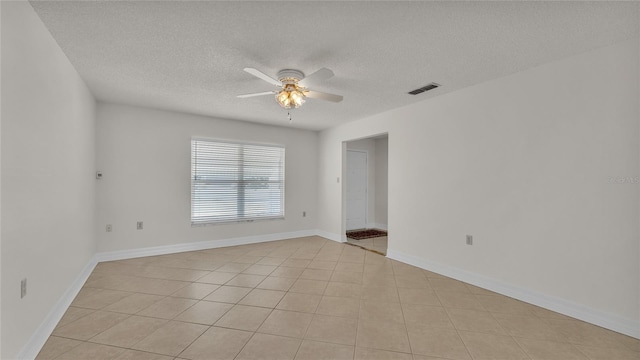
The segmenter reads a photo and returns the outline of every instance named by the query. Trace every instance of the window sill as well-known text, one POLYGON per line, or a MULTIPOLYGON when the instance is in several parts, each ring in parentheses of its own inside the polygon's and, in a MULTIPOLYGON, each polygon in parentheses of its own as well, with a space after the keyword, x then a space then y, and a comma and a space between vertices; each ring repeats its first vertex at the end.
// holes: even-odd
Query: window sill
POLYGON ((191 222, 191 227, 198 227, 213 226, 222 225, 237 224, 246 223, 263 222, 270 221, 285 220, 284 216, 281 217, 263 218, 254 219, 238 220, 221 221, 209 222, 191 222))

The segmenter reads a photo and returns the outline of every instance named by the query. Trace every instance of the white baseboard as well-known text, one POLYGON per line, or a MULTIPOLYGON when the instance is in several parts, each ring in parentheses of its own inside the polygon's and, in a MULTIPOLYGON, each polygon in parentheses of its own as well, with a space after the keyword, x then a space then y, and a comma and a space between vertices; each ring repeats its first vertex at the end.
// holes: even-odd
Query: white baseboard
POLYGON ((204 241, 144 248, 102 252, 96 254, 98 262, 128 259, 140 257, 152 256, 217 248, 224 247, 253 244, 257 243, 303 237, 318 235, 318 230, 303 230, 301 231, 289 232, 260 235, 208 241, 204 241))
POLYGON ((17 359, 34 359, 38 354, 62 317, 86 281, 97 264, 95 255, 87 264, 50 311, 44 320, 18 354, 17 359))
POLYGON ((387 257, 399 261, 461 281, 511 297, 553 311, 633 337, 640 339, 640 322, 598 310, 560 298, 523 288, 491 278, 457 268, 433 262, 397 251, 388 248, 387 257))
POLYGON ((342 235, 328 232, 321 230, 316 230, 316 231, 315 235, 323 237, 327 239, 332 240, 338 242, 346 242, 346 235, 342 235))

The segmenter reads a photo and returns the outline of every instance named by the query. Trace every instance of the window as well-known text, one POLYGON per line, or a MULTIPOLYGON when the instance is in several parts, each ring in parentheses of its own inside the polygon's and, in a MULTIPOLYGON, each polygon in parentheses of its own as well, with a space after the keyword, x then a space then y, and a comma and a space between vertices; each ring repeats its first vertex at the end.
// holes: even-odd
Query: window
POLYGON ((213 141, 192 139, 191 208, 191 224, 200 224, 280 218, 284 218, 284 169, 285 147, 213 141))

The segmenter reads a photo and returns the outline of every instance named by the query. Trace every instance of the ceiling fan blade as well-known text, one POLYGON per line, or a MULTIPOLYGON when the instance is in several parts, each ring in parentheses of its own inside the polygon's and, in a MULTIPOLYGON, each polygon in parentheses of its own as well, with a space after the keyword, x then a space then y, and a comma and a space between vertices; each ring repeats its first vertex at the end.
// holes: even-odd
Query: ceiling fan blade
POLYGON ((268 91, 270 92, 265 92, 255 93, 240 95, 236 96, 239 98, 246 98, 260 96, 268 95, 272 95, 276 93, 275 91, 268 91))
POLYGON ((322 68, 307 76, 298 83, 303 86, 307 86, 305 85, 321 82, 330 78, 334 76, 334 75, 333 71, 327 68, 322 68))
POLYGON ((244 71, 257 77, 273 85, 280 86, 282 85, 281 82, 258 70, 254 68, 244 68, 244 71))
POLYGON ((305 91, 305 96, 309 98, 314 98, 332 102, 340 102, 343 100, 343 96, 339 95, 332 94, 315 91, 305 91))

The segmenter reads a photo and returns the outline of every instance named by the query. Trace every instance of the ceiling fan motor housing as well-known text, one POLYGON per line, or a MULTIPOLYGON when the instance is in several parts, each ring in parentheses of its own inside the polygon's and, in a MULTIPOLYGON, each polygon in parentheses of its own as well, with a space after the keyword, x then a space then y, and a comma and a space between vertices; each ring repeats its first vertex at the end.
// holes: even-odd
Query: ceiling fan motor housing
POLYGON ((279 71, 277 75, 279 80, 284 83, 286 83, 297 82, 301 80, 305 77, 304 73, 298 70, 292 69, 284 69, 279 71))

